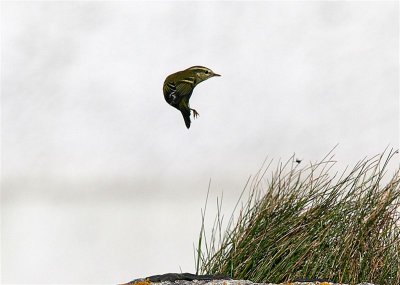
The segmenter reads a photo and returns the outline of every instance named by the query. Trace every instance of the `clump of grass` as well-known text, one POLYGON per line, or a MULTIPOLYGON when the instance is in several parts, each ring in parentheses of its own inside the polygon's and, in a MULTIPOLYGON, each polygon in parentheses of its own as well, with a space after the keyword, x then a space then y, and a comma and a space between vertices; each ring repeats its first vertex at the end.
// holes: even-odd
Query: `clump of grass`
POLYGON ((294 156, 285 163, 279 163, 274 171, 269 172, 270 164, 262 167, 254 177, 248 180, 244 191, 249 193, 248 199, 244 201, 235 218, 233 213, 225 228, 221 209, 221 203, 217 201, 218 212, 210 237, 205 233, 204 216, 196 252, 196 272, 206 274, 225 274, 237 279, 247 279, 256 282, 270 282, 279 283, 301 278, 320 278, 342 283, 355 283, 368 282, 384 285, 389 284, 400 285, 400 168, 396 169, 393 174, 388 174, 388 165, 399 151, 390 151, 369 159, 364 159, 356 164, 352 169, 347 169, 342 173, 333 172, 334 158, 330 153, 321 162, 313 163, 303 167, 294 161, 294 156))

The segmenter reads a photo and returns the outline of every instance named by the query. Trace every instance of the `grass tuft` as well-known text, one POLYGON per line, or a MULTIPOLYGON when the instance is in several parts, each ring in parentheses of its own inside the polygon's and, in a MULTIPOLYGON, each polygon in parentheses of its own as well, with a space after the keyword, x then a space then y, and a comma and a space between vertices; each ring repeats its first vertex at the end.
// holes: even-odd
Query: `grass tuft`
POLYGON ((339 283, 353 283, 370 282, 376 284, 400 285, 400 167, 396 169, 392 175, 388 175, 388 166, 398 152, 392 150, 368 159, 363 159, 350 169, 346 169, 343 173, 333 172, 335 162, 331 153, 319 162, 303 166, 295 161, 293 157, 285 163, 280 162, 274 171, 269 172, 270 163, 259 170, 256 175, 248 180, 237 205, 243 203, 240 209, 234 211, 226 227, 222 226, 221 202, 217 202, 217 215, 210 235, 206 235, 204 221, 205 210, 202 214, 202 223, 196 255, 196 272, 204 274, 221 274, 228 275, 236 279, 245 279, 257 282, 269 282, 280 283, 302 278, 315 278, 326 279, 339 283), (244 193, 248 193, 248 199, 242 202, 244 193))

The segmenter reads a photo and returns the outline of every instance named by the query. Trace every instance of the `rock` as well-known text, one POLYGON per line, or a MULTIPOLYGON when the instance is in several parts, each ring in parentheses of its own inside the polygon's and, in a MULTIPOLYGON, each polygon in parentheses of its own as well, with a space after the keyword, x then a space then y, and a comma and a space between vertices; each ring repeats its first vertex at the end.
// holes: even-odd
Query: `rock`
MULTIPOLYGON (((281 284, 267 283, 255 283, 251 281, 247 280, 232 280, 229 276, 217 275, 197 275, 189 273, 166 273, 168 274, 150 276, 145 278, 141 278, 133 280, 127 283, 121 284, 119 285, 149 285, 152 283, 157 283, 157 285, 348 285, 330 282, 326 280, 320 279, 298 279, 292 282, 280 283, 281 284)), ((360 283, 359 285, 375 285, 370 283, 360 283)))

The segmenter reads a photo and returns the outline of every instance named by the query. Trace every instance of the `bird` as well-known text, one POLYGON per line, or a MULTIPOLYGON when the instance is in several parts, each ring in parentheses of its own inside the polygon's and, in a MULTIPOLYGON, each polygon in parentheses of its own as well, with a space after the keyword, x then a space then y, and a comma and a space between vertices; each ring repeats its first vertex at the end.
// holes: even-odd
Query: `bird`
POLYGON ((167 103, 180 111, 184 119, 186 127, 189 129, 191 124, 191 118, 190 120, 191 110, 193 113, 193 117, 196 118, 200 115, 195 109, 190 108, 189 101, 192 95, 194 88, 200 83, 212 77, 221 76, 221 75, 214 72, 210 69, 206 67, 202 66, 193 66, 186 69, 169 75, 166 78, 163 85, 163 91, 164 97, 167 103))

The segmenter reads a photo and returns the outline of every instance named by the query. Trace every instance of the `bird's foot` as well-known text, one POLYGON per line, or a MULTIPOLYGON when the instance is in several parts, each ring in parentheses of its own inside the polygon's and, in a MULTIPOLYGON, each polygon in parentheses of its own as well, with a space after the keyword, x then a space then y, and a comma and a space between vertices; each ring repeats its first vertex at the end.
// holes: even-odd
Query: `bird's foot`
POLYGON ((189 109, 193 111, 193 115, 195 119, 196 118, 200 115, 199 114, 196 110, 192 109, 189 109))

